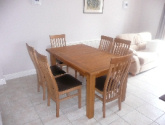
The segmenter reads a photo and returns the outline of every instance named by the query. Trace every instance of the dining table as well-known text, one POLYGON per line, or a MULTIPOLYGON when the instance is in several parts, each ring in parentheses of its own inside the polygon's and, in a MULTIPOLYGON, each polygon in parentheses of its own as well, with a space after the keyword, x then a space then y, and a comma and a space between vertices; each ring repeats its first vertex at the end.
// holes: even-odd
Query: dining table
MULTIPOLYGON (((46 51, 49 52, 49 53, 51 57, 51 65, 55 65, 56 63, 56 59, 60 60, 61 61, 70 67, 76 70, 82 75, 86 77, 86 115, 89 119, 94 117, 94 112, 95 92, 95 82, 96 78, 107 74, 110 64, 110 59, 114 57, 116 57, 116 55, 111 54, 107 52, 102 51, 96 48, 83 44, 76 44, 78 45, 73 45, 55 48, 47 48, 46 51)), ((125 100, 127 84, 127 77, 123 85, 122 96, 122 101, 124 101, 125 100)))

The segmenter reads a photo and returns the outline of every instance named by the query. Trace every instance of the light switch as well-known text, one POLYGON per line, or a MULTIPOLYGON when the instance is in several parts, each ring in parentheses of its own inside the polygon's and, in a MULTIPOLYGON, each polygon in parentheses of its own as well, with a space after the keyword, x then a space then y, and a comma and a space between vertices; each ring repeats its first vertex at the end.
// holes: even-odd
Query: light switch
POLYGON ((123 2, 123 7, 124 9, 128 8, 128 2, 129 1, 125 0, 123 2))
POLYGON ((41 5, 41 0, 32 0, 32 4, 35 5, 41 5))

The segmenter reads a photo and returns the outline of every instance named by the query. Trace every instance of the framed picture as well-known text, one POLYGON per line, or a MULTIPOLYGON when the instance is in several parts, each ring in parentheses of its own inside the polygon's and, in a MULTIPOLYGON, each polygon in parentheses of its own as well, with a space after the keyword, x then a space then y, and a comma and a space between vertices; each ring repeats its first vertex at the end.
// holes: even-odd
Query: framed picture
POLYGON ((101 13, 99 14, 103 13, 103 4, 104 0, 84 0, 84 13, 101 13))

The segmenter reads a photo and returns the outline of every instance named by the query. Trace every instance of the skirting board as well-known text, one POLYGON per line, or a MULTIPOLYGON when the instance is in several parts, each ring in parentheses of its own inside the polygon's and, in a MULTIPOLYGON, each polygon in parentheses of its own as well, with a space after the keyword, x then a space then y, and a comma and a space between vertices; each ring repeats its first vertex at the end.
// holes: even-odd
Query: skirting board
MULTIPOLYGON (((6 82, 5 80, 8 80, 17 78, 26 76, 36 74, 36 70, 35 69, 31 69, 33 70, 24 71, 11 74, 4 75, 4 79, 5 78, 3 82, 7 83, 6 82)), ((79 41, 67 43, 67 45, 72 45, 81 44, 85 44, 93 47, 98 48, 100 40, 98 39, 93 39, 93 40, 79 41)), ((1 80, 0 83, 1 85, 1 80)))
POLYGON ((0 113, 0 125, 2 125, 2 121, 1 112, 0 113))
POLYGON ((6 84, 6 82, 5 78, 1 78, 3 79, 0 79, 0 85, 2 85, 6 84))
POLYGON ((4 76, 6 80, 14 79, 17 78, 26 76, 36 74, 36 70, 34 69, 30 70, 24 71, 23 72, 19 72, 11 74, 6 75, 4 76))

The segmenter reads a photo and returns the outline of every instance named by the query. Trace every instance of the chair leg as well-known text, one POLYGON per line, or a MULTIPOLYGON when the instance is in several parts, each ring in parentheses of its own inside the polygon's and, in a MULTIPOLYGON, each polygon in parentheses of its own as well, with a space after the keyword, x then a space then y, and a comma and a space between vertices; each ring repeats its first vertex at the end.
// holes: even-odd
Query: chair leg
POLYGON ((103 118, 105 118, 105 105, 106 107, 105 103, 106 105, 106 100, 103 96, 103 118))
POLYGON ((81 89, 82 88, 78 89, 78 108, 81 108, 81 89))
POLYGON ((105 118, 105 103, 103 101, 103 118, 105 118))
POLYGON ((56 117, 59 117, 59 107, 60 109, 59 105, 59 101, 56 101, 56 117))
POLYGON ((66 67, 66 71, 68 74, 69 69, 67 65, 66 67))
POLYGON ((47 100, 47 106, 50 106, 50 97, 48 93, 47 100))
POLYGON ((77 78, 77 70, 75 70, 75 78, 77 78))
POLYGON ((37 74, 37 82, 38 80, 37 87, 37 91, 40 92, 40 81, 38 73, 37 74))
POLYGON ((46 98, 46 88, 43 84, 43 100, 47 99, 46 98))
POLYGON ((121 109, 121 97, 119 97, 118 100, 118 105, 120 111, 121 109))

